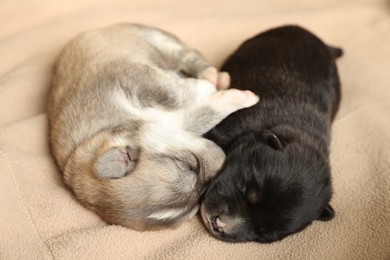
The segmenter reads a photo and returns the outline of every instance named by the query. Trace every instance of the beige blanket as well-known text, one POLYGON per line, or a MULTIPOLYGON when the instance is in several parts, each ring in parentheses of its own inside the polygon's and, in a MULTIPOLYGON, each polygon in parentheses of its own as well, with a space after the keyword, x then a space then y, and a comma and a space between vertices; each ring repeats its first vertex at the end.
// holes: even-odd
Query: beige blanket
POLYGON ((273 0, 102 0, 55 0, 47 1, 1 0, 0 8, 0 259, 342 259, 390 259, 390 2, 377 0, 324 0, 320 1, 302 0, 289 1, 273 0), (271 27, 291 23, 302 25, 321 37, 325 42, 342 47, 346 53, 338 63, 342 83, 343 97, 340 110, 334 123, 331 148, 331 163, 333 171, 334 195, 332 202, 338 216, 329 223, 315 223, 302 232, 270 245, 253 243, 231 244, 215 240, 206 231, 197 217, 175 230, 165 230, 157 232, 138 232, 118 226, 108 225, 80 205, 65 188, 49 151, 48 140, 48 126, 45 108, 54 60, 65 43, 79 32, 92 28, 109 25, 117 22, 137 22, 161 27, 177 35, 188 44, 197 48, 216 66, 245 39, 271 27))

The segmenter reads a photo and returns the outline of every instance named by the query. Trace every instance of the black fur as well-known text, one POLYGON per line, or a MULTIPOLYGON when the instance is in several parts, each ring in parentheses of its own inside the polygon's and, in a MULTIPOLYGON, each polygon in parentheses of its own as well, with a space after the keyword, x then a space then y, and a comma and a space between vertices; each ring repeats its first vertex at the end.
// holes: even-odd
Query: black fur
POLYGON ((202 205, 211 219, 232 219, 239 220, 233 230, 226 232, 213 228, 216 224, 205 221, 211 233, 219 239, 234 242, 243 241, 274 242, 303 229, 315 220, 328 220, 333 218, 334 212, 329 204, 332 194, 329 159, 330 127, 339 106, 340 98, 340 84, 334 59, 342 54, 341 49, 326 46, 320 39, 304 29, 297 26, 284 26, 264 32, 244 42, 224 63, 222 70, 231 73, 232 87, 250 90, 260 96, 260 102, 255 106, 235 112, 206 134, 207 138, 211 139, 223 148, 227 156, 224 167, 220 173, 211 183, 204 195, 202 205))

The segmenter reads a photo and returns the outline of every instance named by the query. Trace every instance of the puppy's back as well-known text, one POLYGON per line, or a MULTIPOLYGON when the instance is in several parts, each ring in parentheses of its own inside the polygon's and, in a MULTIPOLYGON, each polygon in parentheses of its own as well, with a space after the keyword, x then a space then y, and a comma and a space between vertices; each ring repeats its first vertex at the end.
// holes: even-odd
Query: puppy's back
POLYGON ((296 102, 307 101, 309 97, 313 103, 322 104, 322 109, 330 105, 336 107, 332 113, 332 116, 336 111, 339 103, 340 89, 338 82, 334 82, 334 84, 329 84, 329 79, 337 80, 337 71, 335 70, 334 59, 336 55, 340 55, 340 50, 328 47, 317 37, 308 31, 298 26, 283 26, 258 35, 244 42, 232 56, 228 58, 223 67, 222 70, 230 72, 232 77, 232 87, 241 88, 245 87, 262 97, 262 101, 257 105, 261 106, 266 101, 270 99, 282 99, 282 103, 289 102, 296 102), (324 92, 330 92, 331 97, 330 100, 323 100, 324 92), (332 104, 323 104, 330 102, 332 104))
POLYGON ((224 63, 222 70, 230 73, 232 78, 232 88, 244 88, 252 91, 261 97, 261 101, 253 107, 238 111, 228 117, 213 129, 205 135, 225 149, 235 138, 245 132, 268 128, 276 125, 288 123, 293 125, 297 123, 297 118, 301 118, 306 122, 319 119, 323 122, 316 125, 322 128, 315 130, 321 133, 329 131, 330 122, 334 117, 338 109, 340 101, 340 85, 335 60, 337 56, 341 55, 341 50, 327 46, 317 37, 308 31, 298 26, 282 26, 262 33, 244 42, 224 63))

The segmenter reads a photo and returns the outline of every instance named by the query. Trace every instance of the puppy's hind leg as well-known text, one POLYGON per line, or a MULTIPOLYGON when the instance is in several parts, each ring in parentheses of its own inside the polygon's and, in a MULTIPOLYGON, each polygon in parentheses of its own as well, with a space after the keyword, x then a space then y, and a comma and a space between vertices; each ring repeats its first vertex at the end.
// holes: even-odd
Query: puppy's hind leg
POLYGON ((204 79, 209 81, 219 89, 227 89, 230 85, 230 77, 228 73, 224 72, 220 72, 205 59, 200 52, 185 45, 175 36, 169 33, 159 29, 148 27, 141 27, 140 33, 149 43, 153 45, 167 57, 169 57, 175 70, 182 72, 189 77, 199 79, 204 79))

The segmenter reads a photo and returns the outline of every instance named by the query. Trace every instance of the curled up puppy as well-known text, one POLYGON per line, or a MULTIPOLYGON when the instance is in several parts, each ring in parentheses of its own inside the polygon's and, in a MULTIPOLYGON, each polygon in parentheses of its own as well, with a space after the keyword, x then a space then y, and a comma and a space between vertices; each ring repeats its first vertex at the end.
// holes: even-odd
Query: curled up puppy
POLYGON ((335 214, 329 203, 332 196, 331 173, 329 161, 329 150, 331 125, 340 104, 340 86, 335 59, 341 55, 341 50, 327 46, 316 36, 304 29, 296 26, 284 26, 264 32, 244 42, 225 62, 222 69, 230 73, 232 80, 232 87, 245 87, 262 97, 262 101, 252 107, 238 111, 229 116, 205 135, 223 148, 226 154, 226 160, 220 173, 213 179, 205 192, 201 207, 202 218, 210 233, 219 239, 232 242, 255 241, 266 243, 280 240, 305 228, 315 220, 331 220, 335 214))
POLYGON ((83 33, 70 42, 61 53, 56 65, 48 107, 51 146, 53 154, 67 185, 82 204, 95 212, 107 222, 139 230, 149 230, 175 226, 193 216, 198 210, 199 198, 206 184, 219 170, 225 159, 223 151, 214 143, 201 136, 234 111, 251 106, 258 102, 258 97, 253 92, 227 88, 230 83, 229 74, 220 73, 213 67, 196 51, 187 47, 174 36, 158 29, 136 24, 120 24, 83 33))

